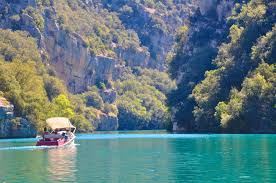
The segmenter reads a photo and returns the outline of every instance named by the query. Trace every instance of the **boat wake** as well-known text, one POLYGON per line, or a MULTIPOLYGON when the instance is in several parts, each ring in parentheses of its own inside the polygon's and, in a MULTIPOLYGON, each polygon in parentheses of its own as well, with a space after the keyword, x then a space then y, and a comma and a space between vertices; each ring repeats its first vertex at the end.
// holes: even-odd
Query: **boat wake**
POLYGON ((29 151, 36 150, 47 149, 60 148, 64 148, 66 147, 77 146, 81 144, 71 144, 69 145, 64 147, 48 146, 24 146, 8 147, 0 147, 0 151, 16 150, 31 150, 29 151))
POLYGON ((51 148, 48 146, 18 146, 16 147, 2 147, 1 146, 0 151, 11 150, 35 150, 40 149, 51 148))

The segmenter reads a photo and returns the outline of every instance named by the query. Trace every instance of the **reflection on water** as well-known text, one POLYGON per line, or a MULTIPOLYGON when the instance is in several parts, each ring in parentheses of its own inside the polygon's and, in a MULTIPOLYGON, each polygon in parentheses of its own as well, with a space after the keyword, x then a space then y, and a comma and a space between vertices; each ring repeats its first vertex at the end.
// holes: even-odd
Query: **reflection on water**
POLYGON ((62 148, 50 147, 37 147, 32 145, 36 142, 22 142, 14 141, 16 142, 2 141, 0 139, 0 183, 37 183, 60 182, 66 180, 66 182, 77 182, 75 177, 76 165, 75 160, 76 162, 77 149, 74 145, 62 148))
POLYGON ((76 182, 76 178, 75 174, 76 170, 76 164, 77 148, 73 143, 72 145, 65 147, 50 149, 48 151, 48 167, 47 167, 49 179, 53 181, 54 182, 59 182, 63 181, 68 182, 76 182))
POLYGON ((4 182, 9 183, 44 183, 75 182, 79 183, 100 182, 154 182, 167 183, 182 182, 189 183, 228 182, 276 182, 276 135, 208 135, 204 134, 200 135, 192 134, 188 135, 178 134, 128 134, 104 134, 82 135, 76 137, 80 146, 72 146, 63 148, 37 149, 29 150, 26 146, 33 146, 34 142, 10 141, 0 141, 0 183, 4 182), (15 148, 7 150, 10 147, 19 147, 15 148))

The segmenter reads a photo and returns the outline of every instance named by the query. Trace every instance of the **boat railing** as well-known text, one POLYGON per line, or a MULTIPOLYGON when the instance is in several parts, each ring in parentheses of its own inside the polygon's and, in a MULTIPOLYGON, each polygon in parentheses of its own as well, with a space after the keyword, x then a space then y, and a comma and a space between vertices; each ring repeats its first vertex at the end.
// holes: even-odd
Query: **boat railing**
POLYGON ((64 137, 62 135, 58 134, 48 134, 44 135, 44 138, 47 139, 58 139, 64 137))

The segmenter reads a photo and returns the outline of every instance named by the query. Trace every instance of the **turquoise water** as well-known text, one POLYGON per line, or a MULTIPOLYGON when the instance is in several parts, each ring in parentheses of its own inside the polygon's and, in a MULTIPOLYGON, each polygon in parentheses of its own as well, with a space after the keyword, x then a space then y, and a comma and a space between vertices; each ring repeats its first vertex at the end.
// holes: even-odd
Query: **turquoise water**
POLYGON ((204 183, 213 182, 276 182, 276 135, 234 135, 166 134, 163 132, 138 132, 124 133, 116 132, 118 133, 100 134, 78 135, 75 145, 64 148, 40 148, 34 147, 35 139, 12 139, 0 140, 0 182, 11 183, 78 182, 82 183, 95 182, 124 182, 128 183, 137 182, 200 182, 204 183))

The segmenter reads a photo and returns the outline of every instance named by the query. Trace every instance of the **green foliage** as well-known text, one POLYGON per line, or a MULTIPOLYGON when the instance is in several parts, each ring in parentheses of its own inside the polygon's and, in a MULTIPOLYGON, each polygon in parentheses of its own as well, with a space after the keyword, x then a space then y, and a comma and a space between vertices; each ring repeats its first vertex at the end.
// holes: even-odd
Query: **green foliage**
POLYGON ((192 111, 194 110, 195 104, 194 98, 192 98, 192 91, 196 85, 204 78, 205 71, 213 68, 212 61, 215 57, 218 49, 211 46, 211 42, 221 43, 223 39, 222 34, 217 34, 216 30, 222 29, 223 23, 217 24, 217 16, 210 17, 202 16, 200 13, 190 17, 190 23, 182 27, 177 31, 176 38, 175 52, 172 56, 171 60, 169 63, 169 73, 172 79, 176 79, 177 83, 177 88, 168 94, 168 102, 175 122, 177 122, 179 126, 186 130, 194 130, 196 125, 194 122, 194 116, 192 111))
MULTIPOLYGON (((214 60, 216 69, 212 70, 207 66, 198 71, 201 67, 197 66, 193 68, 191 63, 182 61, 192 59, 194 62, 198 60, 198 54, 194 54, 192 58, 188 55, 182 52, 183 46, 182 42, 186 42, 191 40, 180 41, 178 51, 170 64, 172 77, 180 80, 177 90, 172 93, 169 97, 172 106, 177 109, 175 116, 177 122, 186 121, 183 126, 192 131, 207 131, 218 132, 222 130, 229 132, 271 132, 275 130, 274 123, 276 121, 273 107, 275 104, 275 81, 275 70, 273 65, 275 62, 275 51, 276 47, 275 38, 275 5, 269 1, 261 0, 250 0, 249 2, 236 7, 236 12, 228 19, 230 26, 228 35, 229 41, 221 44, 214 60), (191 79, 194 73, 202 73, 206 72, 204 78, 191 79), (190 93, 192 88, 192 96, 190 93)), ((205 64, 211 57, 205 56, 205 64)))
POLYGON ((48 108, 49 102, 46 93, 44 89, 43 81, 41 77, 37 75, 35 66, 34 62, 23 63, 17 60, 13 60, 13 62, 9 63, 2 60, 0 63, 0 89, 4 94, 5 97, 14 104, 15 108, 15 112, 17 116, 24 116, 36 125, 38 129, 42 127, 46 116, 44 110, 48 108))
POLYGON ((77 107, 73 107, 71 100, 67 95, 67 89, 60 80, 55 77, 48 74, 46 68, 42 62, 40 56, 35 40, 28 35, 27 33, 19 31, 13 32, 9 30, 0 30, 0 88, 1 94, 11 102, 15 108, 15 115, 18 117, 22 117, 27 118, 30 122, 34 124, 39 131, 42 130, 45 125, 45 120, 50 117, 62 116, 70 118, 81 128, 78 130, 84 130, 91 131, 93 128, 89 120, 77 107))
POLYGON ((176 33, 176 38, 175 38, 177 43, 183 43, 180 45, 182 45, 187 41, 188 27, 186 26, 182 26, 179 28, 178 29, 176 33))
POLYGON ((24 10, 23 14, 24 13, 30 16, 34 19, 34 21, 41 32, 42 31, 44 30, 44 23, 45 25, 44 18, 42 16, 40 11, 39 10, 39 9, 34 8, 30 6, 29 6, 24 10))
POLYGON ((103 90, 106 90, 106 86, 105 83, 101 82, 100 83, 100 87, 99 88, 103 90))
POLYGON ((104 112, 110 116, 117 116, 118 114, 118 109, 116 105, 112 104, 105 103, 104 108, 104 112))
POLYGON ((58 96, 62 94, 66 94, 67 92, 67 90, 63 83, 58 79, 56 77, 52 76, 44 76, 44 85, 47 95, 50 100, 52 100, 58 96))
POLYGON ((48 116, 60 117, 73 118, 75 115, 74 109, 69 99, 63 94, 60 95, 53 99, 51 103, 49 108, 49 112, 48 116))
POLYGON ((28 118, 31 122, 35 124, 39 130, 43 125, 46 115, 45 111, 48 107, 49 103, 44 87, 43 78, 42 74, 46 71, 41 61, 39 52, 34 39, 29 37, 25 32, 13 32, 9 30, 0 30, 0 89, 4 94, 5 97, 14 104, 15 108, 15 114, 18 116, 22 116, 28 118))
POLYGON ((144 4, 149 7, 152 8, 154 8, 155 4, 155 1, 153 0, 144 0, 144 4))
POLYGON ((275 62, 276 54, 276 45, 275 47, 276 41, 276 24, 275 24, 271 31, 266 34, 266 35, 261 37, 256 45, 252 47, 251 59, 255 61, 256 62, 260 63, 260 62, 265 60, 266 62, 271 63, 275 62))
POLYGON ((72 124, 75 126, 78 132, 90 132, 94 130, 93 125, 92 127, 91 120, 90 122, 87 118, 86 119, 84 115, 78 114, 76 115, 72 118, 71 119, 72 124))
POLYGON ((165 94, 169 93, 172 90, 176 88, 174 81, 170 79, 167 73, 152 69, 142 69, 138 67, 136 68, 134 68, 134 74, 136 79, 143 84, 152 86, 156 88, 158 90, 165 94))
POLYGON ((120 10, 121 13, 128 14, 132 14, 133 12, 133 11, 132 7, 128 6, 129 5, 126 5, 122 6, 122 8, 120 10))
POLYGON ((117 102, 119 113, 119 129, 126 129, 130 130, 137 129, 158 129, 167 127, 167 124, 169 120, 169 115, 168 110, 166 106, 166 96, 160 91, 166 92, 170 91, 173 84, 166 85, 166 83, 169 79, 167 75, 158 75, 158 71, 153 71, 146 69, 144 70, 137 68, 136 72, 134 71, 135 76, 130 79, 123 81, 118 81, 115 85, 117 91, 119 96, 117 102), (163 81, 162 78, 167 78, 163 81))
POLYGON ((36 4, 39 6, 50 6, 51 4, 50 0, 36 0, 36 4))
MULTIPOLYGON (((231 42, 227 44, 223 44, 220 48, 218 55, 215 62, 219 68, 215 71, 207 74, 206 78, 202 83, 195 87, 193 94, 198 105, 194 112, 198 120, 205 120, 209 125, 211 121, 215 121, 214 117, 215 107, 221 100, 226 100, 232 87, 240 87, 243 80, 250 70, 251 69, 257 66, 255 62, 250 61, 251 48, 261 34, 261 31, 266 24, 264 15, 257 15, 252 12, 249 14, 253 15, 248 17, 248 16, 244 14, 245 9, 243 8, 240 14, 237 15, 236 18, 240 25, 246 26, 244 28, 240 28, 236 25, 234 25, 230 28, 230 32, 231 42), (260 21, 261 17, 263 20, 263 24, 255 21, 260 21), (210 93, 211 89, 212 91, 216 89, 214 92, 210 93)), ((247 11, 255 11, 254 8, 256 4, 251 1, 245 7, 250 9, 247 11)), ((265 6, 264 4, 260 4, 261 7, 265 6)))
POLYGON ((82 95, 73 95, 75 96, 71 96, 72 105, 75 106, 74 109, 75 114, 73 118, 71 118, 72 123, 76 126, 78 131, 81 132, 89 132, 94 130, 92 123, 96 118, 96 115, 93 107, 87 107, 84 100, 82 95))
POLYGON ((171 47, 171 41, 167 43, 163 42, 172 39, 168 38, 175 35, 175 30, 181 23, 187 10, 187 6, 184 5, 182 1, 177 1, 167 0, 163 1, 157 0, 127 0, 129 1, 123 0, 102 0, 101 2, 108 10, 112 12, 116 12, 123 24, 129 31, 134 30, 138 35, 142 45, 148 48, 150 55, 154 60, 163 62, 165 57, 166 52, 169 51, 168 47, 171 47), (165 46, 160 46, 158 42, 163 45, 165 46))
POLYGON ((243 27, 238 27, 238 26, 234 24, 234 26, 233 24, 230 28, 229 38, 230 37, 232 42, 234 43, 238 41, 239 40, 242 33, 244 29, 243 27))
POLYGON ((11 29, 15 30, 19 29, 21 21, 21 16, 20 18, 19 14, 16 14, 9 16, 9 18, 8 18, 11 23, 11 29))
POLYGON ((216 110, 216 116, 220 119, 222 127, 227 131, 238 132, 260 132, 265 131, 272 132, 276 130, 276 117, 275 112, 274 105, 276 101, 275 97, 276 89, 276 70, 275 65, 270 65, 263 63, 248 77, 244 81, 242 85, 242 89, 239 91, 235 89, 232 89, 229 102, 221 102, 217 105, 216 110))
MULTIPOLYGON (((197 106, 194 111, 195 120, 199 123, 200 128, 207 129, 206 126, 209 127, 219 128, 219 124, 233 132, 249 132, 257 129, 255 120, 249 118, 245 119, 244 113, 251 108, 253 113, 255 109, 256 119, 261 120, 265 119, 259 118, 262 114, 257 112, 259 109, 264 108, 259 105, 251 104, 245 107, 246 97, 243 95, 250 95, 250 89, 254 94, 254 96, 261 97, 261 93, 253 90, 263 91, 262 87, 265 87, 267 83, 261 75, 257 75, 249 79, 245 79, 248 74, 257 67, 260 62, 266 61, 267 57, 271 61, 271 56, 272 52, 275 48, 275 39, 273 39, 273 32, 269 32, 268 31, 272 29, 272 20, 276 20, 265 12, 274 7, 267 7, 268 4, 263 1, 252 0, 248 4, 244 5, 240 13, 230 18, 237 22, 230 29, 230 33, 231 41, 227 44, 222 44, 217 57, 214 63, 219 67, 215 70, 207 73, 205 79, 198 85, 194 88, 193 95, 197 104, 197 106), (230 98, 228 105, 224 102, 229 96, 230 98), (242 88, 241 92, 236 91, 238 90, 231 88, 242 88), (265 32, 269 33, 265 36, 261 36, 265 32), (219 116, 219 120, 215 119, 215 116, 219 116), (251 120, 252 123, 247 123, 251 120), (230 127, 227 126, 231 123, 230 127), (255 105, 254 107, 250 105, 255 105)), ((267 131, 264 126, 260 125, 257 128, 267 131)), ((262 100, 260 102, 264 104, 267 103, 262 100)), ((265 110, 270 111, 269 106, 265 110)))
POLYGON ((252 23, 253 22, 261 21, 265 16, 267 11, 267 6, 269 2, 268 1, 260 0, 252 0, 248 3, 243 5, 239 13, 235 14, 231 17, 228 19, 238 21, 240 24, 247 25, 252 23))
MULTIPOLYGON (((41 54, 37 46, 36 40, 26 33, 21 31, 0 30, 0 93, 15 105, 15 115, 29 119, 39 130, 43 127, 46 118, 56 116, 69 117, 81 132, 94 130, 93 125, 101 113, 119 117, 120 129, 143 129, 164 128, 169 120, 169 110, 166 105, 167 99, 175 121, 182 127, 188 130, 199 131, 256 132, 260 131, 271 132, 276 131, 275 116, 275 99, 276 17, 276 4, 271 1, 263 0, 249 0, 237 5, 235 10, 228 20, 228 25, 223 21, 218 21, 217 10, 213 5, 205 16, 198 12, 187 22, 176 31, 176 39, 175 53, 170 55, 169 72, 171 77, 177 81, 177 88, 167 74, 152 69, 126 68, 120 79, 114 85, 118 94, 118 100, 113 104, 105 103, 100 94, 104 90, 112 88, 106 83, 97 82, 98 88, 94 87, 81 94, 75 95, 69 95, 63 83, 52 74, 41 60, 41 54)), ((55 9, 55 13, 51 14, 61 28, 65 31, 78 34, 92 54, 113 57, 120 57, 121 51, 130 48, 139 48, 141 43, 147 46, 152 58, 159 58, 158 51, 164 52, 163 47, 154 47, 153 40, 162 43, 162 39, 156 39, 153 34, 166 38, 166 34, 175 32, 166 22, 181 22, 171 18, 182 14, 185 7, 177 6, 180 2, 169 0, 164 1, 156 0, 140 0, 134 1, 106 0, 89 3, 81 0, 61 0, 57 1, 43 0, 36 0, 36 8, 28 7, 23 11, 5 16, 14 7, 7 7, 0 15, 11 23, 13 29, 17 29, 23 15, 30 15, 41 32, 44 30, 44 16, 48 16, 46 9, 55 9)))
POLYGON ((86 8, 88 9, 83 8, 81 5, 82 4, 80 0, 61 0, 54 2, 54 6, 57 10, 58 17, 58 21, 63 29, 73 32, 79 33, 90 48, 91 53, 95 55, 102 55, 112 57, 116 56, 114 49, 118 46, 125 47, 129 47, 132 45, 139 47, 140 43, 138 37, 132 33, 125 30, 120 20, 115 13, 109 12, 105 9, 101 9, 95 13, 93 9, 86 8))
POLYGON ((100 114, 104 113, 110 116, 112 116, 117 117, 118 113, 118 110, 116 105, 115 104, 105 103, 104 102, 100 95, 101 89, 99 89, 95 86, 93 87, 88 88, 88 91, 84 92, 84 93, 72 96, 73 105, 76 106, 75 109, 76 116, 72 119, 73 123, 77 126, 79 131, 82 132, 87 132, 95 130, 94 126, 93 125, 99 122, 99 118, 100 114), (78 117, 81 116, 81 118, 78 117))
POLYGON ((26 32, 19 31, 15 32, 13 32, 10 30, 0 30, 0 55, 3 60, 8 61, 16 60, 20 60, 23 62, 34 61, 38 64, 41 60, 40 54, 37 48, 37 46, 34 38, 30 37, 26 32))
POLYGON ((100 95, 99 92, 98 88, 94 87, 90 87, 92 88, 89 88, 87 92, 81 94, 80 96, 84 102, 86 106, 91 107, 93 107, 97 109, 102 110, 104 108, 104 104, 103 100, 100 95))

